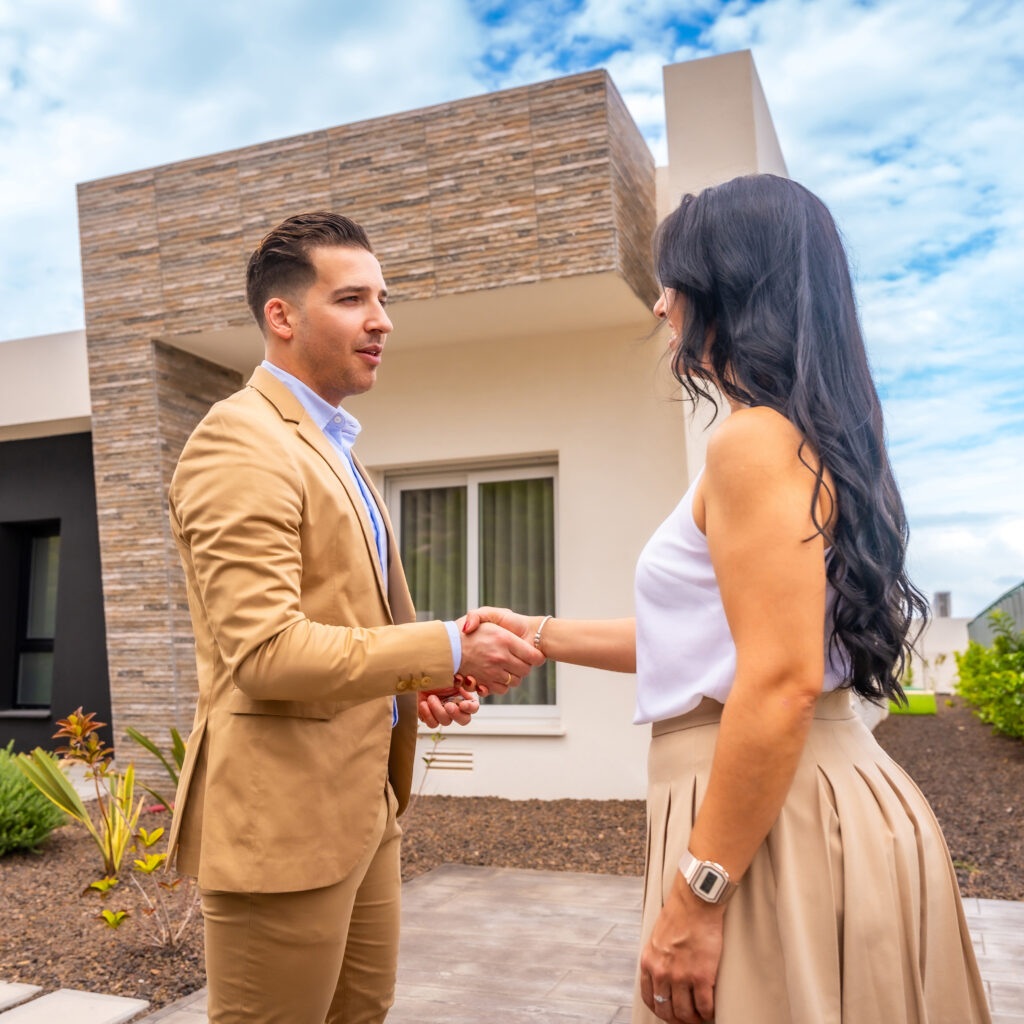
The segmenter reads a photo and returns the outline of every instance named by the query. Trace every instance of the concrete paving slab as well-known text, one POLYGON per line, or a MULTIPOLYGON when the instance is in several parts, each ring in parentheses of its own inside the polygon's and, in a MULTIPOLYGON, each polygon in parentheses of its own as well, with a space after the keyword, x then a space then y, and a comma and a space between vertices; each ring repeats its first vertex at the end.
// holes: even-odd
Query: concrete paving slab
POLYGON ((487 974, 487 986, 493 993, 521 996, 527 998, 540 998, 552 991, 568 973, 562 966, 541 963, 528 968, 521 965, 502 965, 498 968, 475 959, 449 965, 441 969, 432 968, 424 969, 423 963, 413 967, 399 966, 397 981, 398 993, 414 989, 441 988, 448 994, 477 986, 479 982, 478 975, 487 974))
POLYGON ((635 957, 639 949, 641 933, 640 923, 638 919, 635 923, 626 925, 622 924, 614 925, 600 942, 602 949, 614 948, 630 952, 635 957))
POLYGON ((206 987, 178 1000, 147 1016, 140 1024, 198 1024, 207 1024, 207 990, 206 987))
POLYGON ((41 986, 11 982, 0 982, 0 1011, 7 1009, 19 1003, 23 1002, 42 991, 41 986))
POLYGON ((993 1012, 1024 1013, 1024 981, 1013 982, 993 981, 989 983, 990 1003, 993 1012))
POLYGON ((566 1001, 549 998, 531 1000, 513 996, 505 996, 497 1003, 482 992, 446 992, 437 989, 421 990, 414 989, 403 994, 388 1015, 388 1024, 479 1024, 486 1021, 499 1021, 504 1024, 611 1024, 619 1009, 617 1005, 594 1002, 566 1001))
MULTIPOLYGON (((1012 982, 1019 982, 1024 976, 1024 964, 989 956, 983 955, 976 949, 976 956, 980 972, 985 980, 992 983, 1005 981, 1012 982)), ((1024 1012, 1024 1004, 1022 1004, 1022 1012, 1024 1012)))
POLYGON ((145 1018, 145 1022, 149 1022, 159 1020, 160 1024, 207 1024, 207 1017, 205 1008, 201 1010, 193 1010, 187 1007, 175 1011, 171 1014, 159 1017, 149 1017, 145 1018))
POLYGON ((568 972, 552 991, 552 996, 573 1000, 605 1001, 618 1005, 632 1003, 634 982, 632 974, 626 977, 611 977, 603 971, 583 970, 573 970, 568 972))
MULTIPOLYGON (((643 884, 640 878, 446 865, 404 884, 402 932, 396 1002, 387 1024, 477 1024, 492 1020, 513 1024, 628 1024, 639 941, 639 918, 643 884), (462 950, 460 957, 439 959, 438 950, 462 950)), ((982 973, 995 1010, 994 1024, 1024 1024, 1024 903, 974 899, 964 900, 982 973)), ((205 1024, 205 992, 200 992, 144 1019, 147 1024, 205 1024)))
POLYGON ((977 905, 977 915, 991 921, 1003 920, 1024 928, 1024 903, 1010 900, 978 899, 974 900, 977 905))
POLYGON ((70 1021, 76 1024, 124 1024, 149 1006, 148 1001, 100 994, 68 989, 61 989, 30 1001, 0 1014, 0 1024, 63 1024, 70 1021))

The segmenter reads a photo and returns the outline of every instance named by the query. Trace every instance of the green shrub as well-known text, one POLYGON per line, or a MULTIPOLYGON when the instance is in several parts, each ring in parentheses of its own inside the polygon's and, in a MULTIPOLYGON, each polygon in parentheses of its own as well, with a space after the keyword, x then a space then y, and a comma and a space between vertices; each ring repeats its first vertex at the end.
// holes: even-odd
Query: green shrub
POLYGON ((966 701, 975 707, 975 714, 983 721, 993 725, 996 731, 1012 737, 1024 738, 1024 633, 1017 631, 1015 622, 1007 613, 997 610, 988 616, 996 635, 991 647, 984 647, 974 642, 970 643, 966 652, 956 654, 959 674, 955 689, 966 701))
POLYGON ((28 780, 19 768, 14 756, 13 740, 4 748, 0 748, 0 856, 15 850, 34 850, 58 826, 64 823, 64 814, 28 780))

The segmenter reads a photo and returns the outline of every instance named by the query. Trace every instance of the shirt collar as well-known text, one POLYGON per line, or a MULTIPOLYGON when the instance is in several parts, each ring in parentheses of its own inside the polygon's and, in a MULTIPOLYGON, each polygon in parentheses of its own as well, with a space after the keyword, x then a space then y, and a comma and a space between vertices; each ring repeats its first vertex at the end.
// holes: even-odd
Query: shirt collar
POLYGON ((283 383, 298 400, 315 424, 325 433, 337 437, 351 447, 361 430, 361 423, 341 406, 334 407, 298 378, 264 359, 260 365, 283 383))

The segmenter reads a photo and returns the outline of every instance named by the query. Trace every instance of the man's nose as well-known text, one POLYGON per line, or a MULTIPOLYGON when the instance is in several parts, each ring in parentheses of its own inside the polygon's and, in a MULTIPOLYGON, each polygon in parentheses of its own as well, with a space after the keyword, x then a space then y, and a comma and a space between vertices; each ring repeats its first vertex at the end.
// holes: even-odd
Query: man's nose
POLYGON ((368 326, 369 330, 385 334, 391 333, 393 329, 393 324, 383 306, 378 304, 376 309, 371 316, 370 324, 368 326))

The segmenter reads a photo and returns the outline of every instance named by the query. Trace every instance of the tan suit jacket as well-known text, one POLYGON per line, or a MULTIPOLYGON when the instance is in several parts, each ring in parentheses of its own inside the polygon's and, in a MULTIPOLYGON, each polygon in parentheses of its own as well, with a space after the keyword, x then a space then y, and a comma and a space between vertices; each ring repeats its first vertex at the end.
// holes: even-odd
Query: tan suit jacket
POLYGON ((246 388, 212 407, 182 451, 170 488, 170 523, 184 566, 196 649, 199 689, 197 709, 178 788, 169 848, 180 872, 197 876, 203 888, 244 892, 282 892, 317 888, 341 881, 359 860, 371 838, 388 777, 403 810, 410 791, 417 719, 413 691, 450 684, 453 668, 448 632, 440 621, 417 623, 384 505, 374 491, 388 530, 389 563, 387 592, 366 507, 350 475, 323 434, 289 390, 270 373, 258 367, 246 388), (392 731, 392 700, 399 693, 399 724, 392 731))

